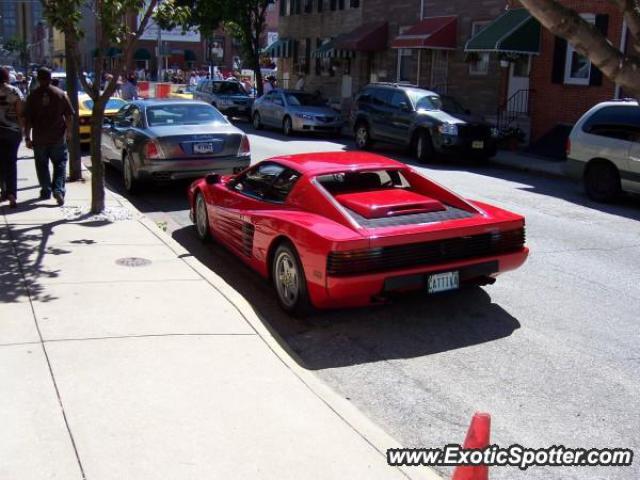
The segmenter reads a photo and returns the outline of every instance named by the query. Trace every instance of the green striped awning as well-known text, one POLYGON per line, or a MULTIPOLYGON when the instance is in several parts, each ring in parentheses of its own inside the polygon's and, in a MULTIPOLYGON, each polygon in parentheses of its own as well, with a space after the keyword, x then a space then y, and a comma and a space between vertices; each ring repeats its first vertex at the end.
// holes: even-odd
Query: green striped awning
POLYGON ((111 47, 107 50, 106 55, 108 57, 118 57, 122 56, 122 52, 123 53, 122 49, 115 47, 111 47))
POLYGON ((145 60, 149 60, 152 58, 150 53, 148 49, 144 48, 139 48, 135 51, 133 59, 141 61, 145 60))
POLYGON ((351 50, 340 49, 336 47, 336 43, 335 40, 330 40, 320 46, 310 54, 313 58, 351 58, 355 57, 355 52, 351 50))
POLYGON ((465 47, 465 52, 498 52, 522 54, 539 54, 541 30, 539 22, 524 8, 510 9, 494 20, 468 41, 465 47))
POLYGON ((276 41, 271 44, 262 50, 262 54, 274 58, 290 58, 293 53, 293 40, 284 38, 276 41))

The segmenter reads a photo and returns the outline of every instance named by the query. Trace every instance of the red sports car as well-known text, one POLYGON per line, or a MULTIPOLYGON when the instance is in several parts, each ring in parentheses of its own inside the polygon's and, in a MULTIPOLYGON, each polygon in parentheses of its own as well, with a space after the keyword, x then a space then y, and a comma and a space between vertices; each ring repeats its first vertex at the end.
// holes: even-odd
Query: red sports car
POLYGON ((430 180, 408 166, 384 157, 362 152, 327 152, 277 157, 265 160, 234 176, 210 175, 193 183, 189 190, 191 213, 199 237, 204 240, 214 237, 264 277, 273 281, 279 302, 286 312, 302 314, 312 308, 350 307, 381 303, 398 294, 418 290, 428 294, 457 289, 463 284, 492 284, 498 274, 522 266, 528 255, 523 217, 493 206, 465 199, 430 180))

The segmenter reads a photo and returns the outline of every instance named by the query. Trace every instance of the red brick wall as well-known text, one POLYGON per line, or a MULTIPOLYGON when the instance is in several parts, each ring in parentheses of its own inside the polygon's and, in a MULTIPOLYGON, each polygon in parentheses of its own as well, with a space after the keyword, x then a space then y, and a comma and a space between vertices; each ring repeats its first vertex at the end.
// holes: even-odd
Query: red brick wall
MULTIPOLYGON (((532 137, 534 141, 542 136, 557 124, 574 124, 584 112, 596 103, 613 98, 615 93, 615 85, 607 79, 603 78, 602 86, 582 86, 558 84, 552 83, 553 58, 555 38, 549 31, 543 28, 541 48, 541 54, 533 59, 530 87, 536 92, 532 98, 532 137)), ((580 13, 609 14, 608 36, 614 46, 620 46, 623 20, 619 11, 609 0, 564 0, 564 4, 580 13)))

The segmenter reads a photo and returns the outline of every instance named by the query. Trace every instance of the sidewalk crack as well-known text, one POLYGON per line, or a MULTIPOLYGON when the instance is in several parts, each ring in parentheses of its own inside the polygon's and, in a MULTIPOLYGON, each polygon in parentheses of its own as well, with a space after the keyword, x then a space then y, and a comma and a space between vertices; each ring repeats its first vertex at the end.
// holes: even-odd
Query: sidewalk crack
MULTIPOLYGON (((10 240, 11 247, 16 258, 22 282, 26 292, 34 321, 35 326, 39 339, 39 343, 42 349, 61 411, 63 418, 80 472, 82 480, 86 480, 86 475, 84 469, 70 425, 64 407, 60 392, 42 334, 38 321, 35 310, 29 283, 26 279, 25 270, 22 260, 19 256, 15 243, 16 241, 10 228, 7 228, 8 236, 10 240)), ((7 222, 6 215, 3 215, 6 226, 7 222)))

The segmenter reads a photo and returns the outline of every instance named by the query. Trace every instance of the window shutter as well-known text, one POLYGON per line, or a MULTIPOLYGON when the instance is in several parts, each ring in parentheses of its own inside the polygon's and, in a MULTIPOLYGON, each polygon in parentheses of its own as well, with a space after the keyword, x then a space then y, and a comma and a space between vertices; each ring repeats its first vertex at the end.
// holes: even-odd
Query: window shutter
MULTIPOLYGON (((602 14, 604 15, 596 15, 595 24, 596 29, 600 31, 606 37, 608 33, 609 15, 602 14)), ((590 86, 601 86, 603 82, 603 74, 595 65, 591 64, 590 81, 590 86)))
POLYGON ((564 78, 566 62, 567 41, 559 37, 555 37, 555 43, 553 57, 552 79, 552 83, 557 84, 564 84, 564 78))

